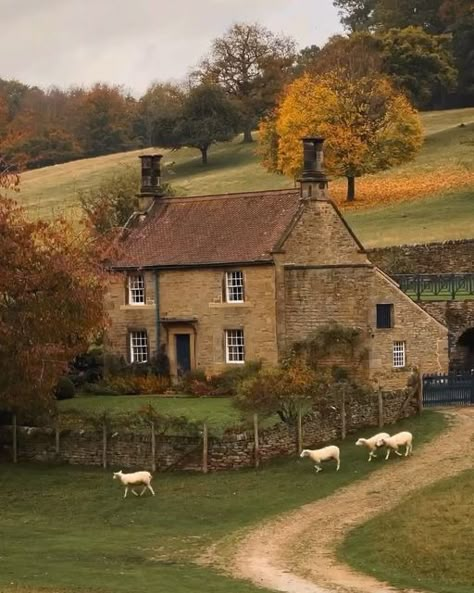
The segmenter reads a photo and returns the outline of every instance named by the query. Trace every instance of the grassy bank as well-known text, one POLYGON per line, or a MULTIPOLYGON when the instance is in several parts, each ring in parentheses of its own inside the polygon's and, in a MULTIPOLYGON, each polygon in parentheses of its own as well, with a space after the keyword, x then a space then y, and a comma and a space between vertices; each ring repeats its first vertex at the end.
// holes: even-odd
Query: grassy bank
MULTIPOLYGON (((472 166, 472 143, 474 139, 474 108, 421 114, 426 134, 424 146, 415 160, 403 166, 357 180, 357 202, 347 210, 351 224, 364 243, 370 246, 472 237, 474 218, 472 195, 474 188, 474 170, 472 166)), ((260 164, 253 145, 243 144, 239 138, 231 142, 217 144, 210 149, 208 167, 201 166, 198 150, 184 149, 173 152, 159 149, 164 155, 163 178, 171 183, 178 195, 201 195, 293 187, 293 181, 280 175, 267 173, 260 164)), ((77 161, 27 172, 22 175, 21 190, 15 197, 26 207, 32 216, 51 218, 63 214, 74 218, 79 215, 77 191, 95 187, 104 179, 127 166, 138 167, 138 155, 151 150, 122 153, 77 161)), ((330 186, 332 196, 345 208, 345 180, 335 180, 330 186)))
MULTIPOLYGON (((336 473, 332 465, 317 476, 309 463, 298 458, 284 459, 264 466, 258 471, 249 470, 206 475, 174 474, 166 473, 155 476, 156 497, 130 498, 123 500, 121 486, 112 480, 111 473, 96 469, 34 465, 0 465, 0 506, 2 513, 0 548, 0 592, 16 592, 15 587, 30 587, 34 593, 42 586, 56 593, 82 592, 135 593, 256 593, 261 590, 249 584, 236 581, 194 563, 195 559, 213 543, 237 530, 330 494, 336 490, 366 476, 384 465, 383 459, 368 465, 365 452, 354 446, 355 434, 341 444, 342 460, 341 470, 336 473)), ((419 442, 427 442, 445 427, 445 418, 434 412, 426 412, 422 417, 406 420, 390 428, 414 430, 419 442)))
POLYGON ((439 482, 433 486, 416 493, 393 510, 377 517, 353 531, 341 548, 341 557, 359 570, 370 574, 397 587, 421 589, 435 593, 472 593, 474 585, 474 568, 472 553, 474 546, 474 469, 453 478, 439 482))

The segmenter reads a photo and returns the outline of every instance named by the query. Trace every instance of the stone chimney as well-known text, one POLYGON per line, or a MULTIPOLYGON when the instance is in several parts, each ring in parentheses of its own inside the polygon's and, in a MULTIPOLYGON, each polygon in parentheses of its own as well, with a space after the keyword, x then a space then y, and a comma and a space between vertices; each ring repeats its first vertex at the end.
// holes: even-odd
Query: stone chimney
POLYGON ((303 147, 303 169, 302 176, 297 180, 300 184, 300 198, 307 200, 328 199, 327 189, 329 181, 323 170, 323 148, 324 138, 316 137, 306 137, 302 139, 303 147))
POLYGON ((155 154, 153 155, 143 155, 139 156, 141 163, 141 183, 140 192, 138 196, 139 211, 142 213, 146 212, 150 207, 155 199, 163 196, 163 191, 161 185, 161 173, 160 162, 163 156, 159 154, 155 154))

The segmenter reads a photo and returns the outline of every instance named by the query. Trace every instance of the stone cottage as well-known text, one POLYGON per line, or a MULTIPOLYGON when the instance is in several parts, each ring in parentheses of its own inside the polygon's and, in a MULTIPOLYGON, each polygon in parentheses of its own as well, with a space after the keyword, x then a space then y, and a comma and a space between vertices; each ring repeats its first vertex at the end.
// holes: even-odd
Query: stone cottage
POLYGON ((125 231, 120 258, 115 263, 107 304, 112 323, 108 336, 109 349, 135 363, 145 362, 159 349, 166 349, 174 376, 193 369, 202 369, 209 373, 222 371, 229 366, 259 359, 276 364, 280 356, 295 341, 306 337, 318 326, 332 321, 361 329, 367 351, 366 375, 386 388, 404 388, 411 367, 416 366, 423 372, 446 372, 448 364, 447 329, 400 291, 396 283, 370 262, 364 249, 328 194, 328 181, 322 169, 322 138, 304 138, 304 167, 298 189, 250 192, 196 197, 164 197, 160 189, 160 155, 142 156, 142 182, 139 211, 132 218, 125 231))

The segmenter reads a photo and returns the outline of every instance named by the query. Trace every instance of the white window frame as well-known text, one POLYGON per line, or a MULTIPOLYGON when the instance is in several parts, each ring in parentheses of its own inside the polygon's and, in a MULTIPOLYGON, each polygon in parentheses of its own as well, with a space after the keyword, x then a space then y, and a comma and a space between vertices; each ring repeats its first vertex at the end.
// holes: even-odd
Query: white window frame
POLYGON ((131 331, 129 335, 130 345, 130 359, 131 363, 139 364, 143 364, 148 362, 149 355, 148 336, 146 330, 141 330, 137 331, 131 331))
POLYGON ((145 305, 145 278, 143 274, 133 274, 128 276, 128 304, 135 306, 141 306, 145 305), (137 296, 141 294, 141 300, 137 300, 137 296))
POLYGON ((392 354, 393 368, 406 368, 406 341, 394 341, 393 344, 392 354))
POLYGON ((225 331, 225 346, 226 364, 245 364, 245 338, 243 329, 230 329, 225 331))
POLYGON ((225 273, 225 290, 226 302, 231 303, 243 303, 245 298, 244 287, 244 275, 242 271, 231 271, 225 273), (234 298, 237 292, 240 292, 242 298, 234 298))

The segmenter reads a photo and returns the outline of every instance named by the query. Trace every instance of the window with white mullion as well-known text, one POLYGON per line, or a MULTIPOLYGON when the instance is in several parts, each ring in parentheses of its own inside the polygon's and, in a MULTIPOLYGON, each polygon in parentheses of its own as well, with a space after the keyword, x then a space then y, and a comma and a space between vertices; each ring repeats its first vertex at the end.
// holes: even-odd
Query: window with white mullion
POLYGON ((244 334, 243 330, 226 330, 225 334, 226 338, 226 362, 229 363, 243 364, 245 361, 245 349, 244 334))
POLYGON ((134 305, 145 305, 145 283, 143 275, 130 275, 128 280, 129 296, 129 304, 134 305))
POLYGON ((226 302, 232 302, 238 303, 244 302, 244 279, 242 271, 235 271, 231 272, 226 272, 226 302))
POLYGON ((146 331, 135 331, 130 333, 130 359, 132 363, 146 363, 148 360, 148 339, 146 331))
POLYGON ((406 343, 403 341, 398 341, 393 343, 393 368, 404 368, 406 365, 406 343))

